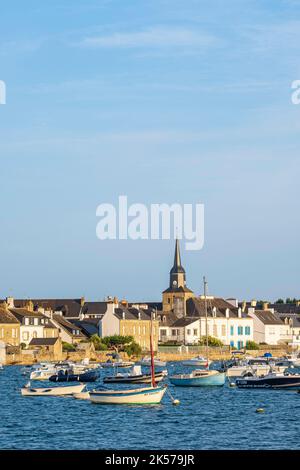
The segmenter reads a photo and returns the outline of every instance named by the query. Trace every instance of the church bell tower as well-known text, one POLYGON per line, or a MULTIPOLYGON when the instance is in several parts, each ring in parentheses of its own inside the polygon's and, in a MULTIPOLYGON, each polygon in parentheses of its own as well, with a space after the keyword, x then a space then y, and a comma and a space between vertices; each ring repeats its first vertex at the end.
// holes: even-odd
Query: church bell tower
POLYGON ((170 311, 182 312, 182 315, 185 315, 185 304, 187 299, 194 296, 194 294, 191 290, 186 287, 186 274, 184 269, 181 263, 180 248, 178 239, 176 239, 175 248, 174 258, 174 262, 172 267, 170 271, 169 284, 169 288, 163 291, 163 311, 167 312, 170 311))

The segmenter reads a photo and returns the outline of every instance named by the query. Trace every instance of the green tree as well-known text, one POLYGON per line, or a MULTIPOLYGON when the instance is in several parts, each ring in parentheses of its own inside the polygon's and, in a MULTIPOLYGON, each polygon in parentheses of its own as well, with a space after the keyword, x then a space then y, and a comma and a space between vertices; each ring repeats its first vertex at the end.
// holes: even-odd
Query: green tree
MULTIPOLYGON (((219 347, 223 346, 223 342, 217 338, 210 336, 208 336, 208 346, 215 347, 219 347)), ((203 337, 199 340, 199 345, 203 346, 206 345, 206 339, 207 338, 203 337)))
POLYGON ((275 303, 278 304, 284 304, 284 300, 282 298, 278 298, 280 299, 277 299, 275 303))
POLYGON ((67 342, 62 342, 62 348, 64 352, 72 352, 76 351, 76 349, 75 345, 67 342))
POLYGON ((246 342, 246 349, 249 350, 257 350, 259 349, 259 345, 254 341, 250 340, 246 342))

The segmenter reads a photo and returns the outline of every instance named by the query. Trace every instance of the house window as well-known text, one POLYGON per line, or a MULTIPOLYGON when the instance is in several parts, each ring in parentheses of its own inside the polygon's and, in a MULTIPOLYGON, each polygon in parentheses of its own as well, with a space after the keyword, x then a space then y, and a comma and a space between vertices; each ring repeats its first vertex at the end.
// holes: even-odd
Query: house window
POLYGON ((222 336, 226 336, 226 325, 222 325, 221 330, 221 334, 222 336))
POLYGON ((243 327, 242 326, 238 326, 238 335, 243 335, 243 327))
POLYGON ((230 342, 230 346, 233 347, 234 347, 234 342, 232 339, 230 342))
POLYGON ((162 336, 166 336, 167 335, 167 331, 165 330, 160 330, 161 337, 162 336))
POLYGON ((187 329, 187 335, 190 336, 191 334, 191 330, 189 329, 187 329))
POLYGON ((34 325, 38 325, 39 323, 39 319, 38 318, 34 318, 34 325))
POLYGON ((196 329, 193 330, 193 335, 196 336, 198 335, 198 330, 196 329))
POLYGON ((243 347, 243 341, 238 341, 237 345, 238 349, 242 349, 243 347))
POLYGON ((25 318, 25 325, 29 325, 29 318, 25 318))
POLYGON ((245 329, 245 335, 250 335, 250 330, 251 332, 250 327, 251 326, 246 326, 245 329))
POLYGON ((173 329, 172 330, 172 336, 176 336, 176 334, 177 330, 173 329))
POLYGON ((171 299, 169 297, 168 299, 168 304, 172 303, 171 302, 171 299))
POLYGON ((234 325, 230 326, 230 335, 234 335, 234 326, 232 326, 234 325))

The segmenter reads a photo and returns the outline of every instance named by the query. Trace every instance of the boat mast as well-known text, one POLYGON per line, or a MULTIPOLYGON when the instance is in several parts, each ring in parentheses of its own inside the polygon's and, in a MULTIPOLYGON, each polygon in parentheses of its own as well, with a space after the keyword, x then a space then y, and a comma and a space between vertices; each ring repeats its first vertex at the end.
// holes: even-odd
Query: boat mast
POLYGON ((204 289, 204 300, 205 312, 206 330, 206 350, 207 364, 207 368, 208 366, 208 359, 209 361, 208 354, 208 323, 207 304, 207 282, 205 276, 203 277, 204 289))
POLYGON ((155 377, 154 358, 153 346, 152 339, 152 334, 153 320, 152 315, 153 317, 153 311, 151 315, 150 330, 150 345, 151 363, 151 381, 152 387, 156 387, 155 377))

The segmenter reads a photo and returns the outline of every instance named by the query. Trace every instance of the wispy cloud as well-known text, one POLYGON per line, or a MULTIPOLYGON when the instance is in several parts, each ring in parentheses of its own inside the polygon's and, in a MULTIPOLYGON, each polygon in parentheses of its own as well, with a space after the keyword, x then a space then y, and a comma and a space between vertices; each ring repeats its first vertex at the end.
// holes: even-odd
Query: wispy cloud
POLYGON ((214 35, 195 30, 183 28, 157 27, 152 27, 142 31, 128 32, 116 32, 111 34, 98 36, 86 37, 78 44, 81 46, 91 48, 159 48, 163 47, 167 48, 174 47, 191 47, 196 48, 207 47, 218 44, 219 40, 214 35))

